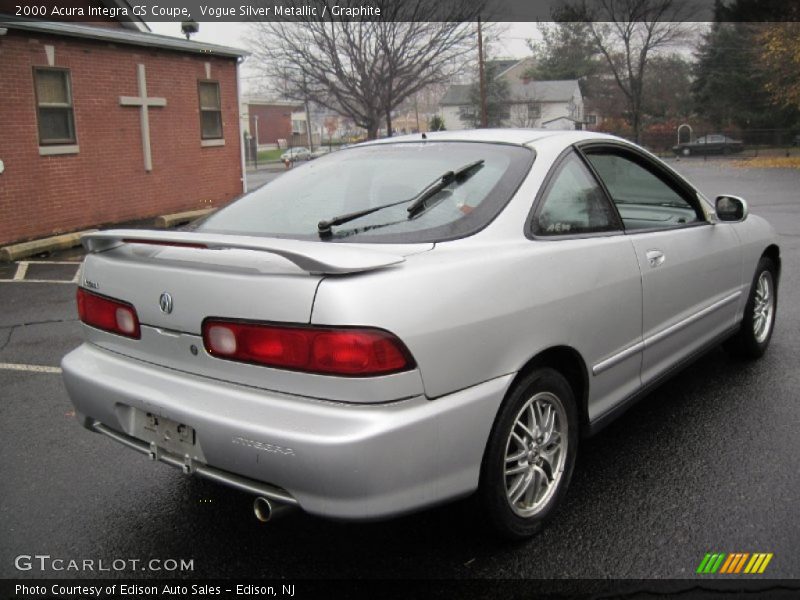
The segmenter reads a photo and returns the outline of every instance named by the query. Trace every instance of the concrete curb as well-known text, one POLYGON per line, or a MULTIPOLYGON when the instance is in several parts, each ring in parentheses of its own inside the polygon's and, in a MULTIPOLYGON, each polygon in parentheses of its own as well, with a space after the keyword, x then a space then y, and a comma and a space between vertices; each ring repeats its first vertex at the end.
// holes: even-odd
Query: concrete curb
POLYGON ((155 218, 155 227, 159 229, 165 229, 189 222, 207 215, 214 211, 216 209, 211 208, 209 209, 203 209, 159 216, 155 218))
POLYGON ((257 169, 251 166, 246 169, 246 174, 252 174, 264 171, 269 172, 282 172, 288 170, 283 162, 277 162, 264 165, 260 164, 257 169))
MULTIPOLYGON (((81 231, 54 236, 10 245, 0 248, 0 263, 7 262, 12 262, 45 252, 52 252, 72 248, 81 244, 80 238, 85 234, 98 231, 98 229, 89 229, 81 231)), ((214 211, 216 209, 210 208, 159 216, 155 218, 155 228, 165 229, 189 222, 204 216, 214 211)))
POLYGON ((11 245, 0 248, 0 262, 11 262, 37 254, 44 252, 49 252, 67 249, 80 245, 80 239, 82 235, 97 231, 96 229, 82 231, 50 237, 11 245))

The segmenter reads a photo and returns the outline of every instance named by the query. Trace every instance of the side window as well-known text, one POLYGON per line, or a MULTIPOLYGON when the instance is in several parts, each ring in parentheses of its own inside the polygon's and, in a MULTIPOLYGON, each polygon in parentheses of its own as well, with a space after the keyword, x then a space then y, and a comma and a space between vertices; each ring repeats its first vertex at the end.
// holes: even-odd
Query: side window
POLYGON ((647 168, 620 154, 598 152, 588 154, 588 158, 606 187, 621 217, 626 230, 661 228, 675 227, 699 221, 695 208, 678 192, 647 168))
POLYGON ((39 136, 39 145, 76 144, 72 97, 69 71, 63 69, 35 68, 34 72, 36 95, 39 136))
POLYGON ((544 193, 534 217, 532 225, 533 233, 539 236, 570 235, 619 230, 621 226, 613 209, 599 185, 582 161, 575 153, 571 154, 559 164, 544 193))
POLYGON ((223 138, 221 108, 219 83, 211 81, 199 81, 198 85, 201 121, 201 139, 205 140, 210 139, 218 139, 223 138))

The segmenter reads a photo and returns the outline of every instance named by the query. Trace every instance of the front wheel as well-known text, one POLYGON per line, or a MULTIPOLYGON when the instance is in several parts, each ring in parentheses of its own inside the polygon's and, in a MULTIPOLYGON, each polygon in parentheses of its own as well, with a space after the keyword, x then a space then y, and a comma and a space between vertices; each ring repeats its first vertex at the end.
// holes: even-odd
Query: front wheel
POLYGON ((762 356, 768 347, 773 332, 777 305, 777 270, 771 259, 767 257, 761 257, 756 270, 739 332, 725 344, 727 350, 736 355, 748 358, 758 358, 762 356))
POLYGON ((489 439, 482 466, 479 498, 493 529, 506 538, 522 539, 538 532, 563 498, 571 478, 577 453, 578 435, 577 411, 573 392, 569 384, 559 372, 549 368, 541 368, 531 372, 516 385, 502 405, 489 439))

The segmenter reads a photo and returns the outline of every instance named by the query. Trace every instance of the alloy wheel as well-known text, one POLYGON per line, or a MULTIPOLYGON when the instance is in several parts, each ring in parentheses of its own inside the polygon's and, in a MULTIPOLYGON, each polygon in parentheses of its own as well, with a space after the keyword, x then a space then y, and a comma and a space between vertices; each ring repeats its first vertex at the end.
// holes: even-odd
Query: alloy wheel
POLYGON ((764 342, 768 336, 771 328, 774 314, 774 302, 773 281, 770 271, 763 271, 758 278, 753 306, 753 330, 756 341, 760 344, 764 342))
POLYGON ((568 439, 566 411, 560 399, 550 392, 540 392, 531 397, 517 414, 506 443, 504 470, 506 497, 514 513, 521 517, 530 517, 540 511, 547 503, 557 489, 563 474, 566 460, 568 439))

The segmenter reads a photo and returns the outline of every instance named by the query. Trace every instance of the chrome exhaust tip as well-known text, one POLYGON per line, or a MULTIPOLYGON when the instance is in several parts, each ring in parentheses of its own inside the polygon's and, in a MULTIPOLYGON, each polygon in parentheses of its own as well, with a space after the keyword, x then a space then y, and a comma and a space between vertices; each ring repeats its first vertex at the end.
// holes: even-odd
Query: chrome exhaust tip
POLYGON ((270 521, 273 516, 273 505, 266 497, 260 496, 255 498, 253 505, 253 508, 255 516, 260 522, 265 523, 270 521))
POLYGON ((265 523, 269 522, 287 513, 292 511, 295 507, 291 505, 279 503, 274 503, 264 496, 259 496, 254 499, 253 508, 255 516, 260 522, 265 523))

